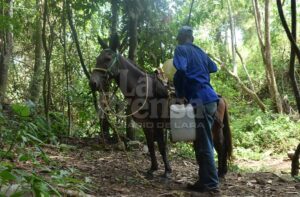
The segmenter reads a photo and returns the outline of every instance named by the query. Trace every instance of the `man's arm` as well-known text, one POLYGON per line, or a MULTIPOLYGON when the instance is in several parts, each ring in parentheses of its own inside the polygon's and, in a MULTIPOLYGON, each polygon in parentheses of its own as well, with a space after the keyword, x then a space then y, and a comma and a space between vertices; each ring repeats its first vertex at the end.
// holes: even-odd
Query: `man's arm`
POLYGON ((207 60, 208 68, 209 72, 212 73, 217 72, 218 69, 215 63, 207 56, 207 60))
POLYGON ((176 47, 174 54, 173 63, 176 69, 176 70, 183 71, 185 74, 185 72, 187 68, 187 57, 185 49, 181 46, 177 46, 179 47, 176 47))

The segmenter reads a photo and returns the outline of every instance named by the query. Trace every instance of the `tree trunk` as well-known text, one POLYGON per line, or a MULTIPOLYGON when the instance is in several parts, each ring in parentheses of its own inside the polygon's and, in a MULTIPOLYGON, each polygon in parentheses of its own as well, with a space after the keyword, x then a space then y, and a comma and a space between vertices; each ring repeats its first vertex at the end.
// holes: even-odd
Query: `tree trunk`
POLYGON ((265 71, 267 80, 268 89, 272 100, 274 105, 276 106, 276 111, 281 114, 283 110, 281 98, 278 90, 272 62, 271 48, 270 31, 270 7, 269 9, 270 4, 269 0, 265 0, 265 16, 264 35, 264 40, 261 28, 261 19, 259 10, 258 1, 257 0, 253 0, 254 13, 256 24, 258 38, 265 67, 265 71))
POLYGON ((300 95, 298 83, 296 79, 295 72, 295 57, 296 55, 299 63, 300 61, 300 50, 298 46, 297 45, 297 38, 296 34, 297 30, 297 17, 296 2, 295 0, 291 0, 292 21, 292 33, 290 30, 287 23, 283 13, 282 4, 280 0, 277 0, 277 6, 279 14, 282 24, 289 39, 291 44, 291 52, 290 61, 289 74, 291 81, 291 83, 296 101, 297 105, 298 112, 300 113, 300 95))
POLYGON ((63 33, 62 38, 63 56, 64 66, 64 70, 66 86, 66 91, 67 107, 68 125, 68 135, 71 136, 72 136, 71 130, 72 126, 71 107, 71 103, 69 94, 70 84, 70 69, 67 60, 67 51, 66 46, 67 48, 66 39, 66 19, 66 0, 63 0, 63 5, 62 24, 62 29, 63 33))
POLYGON ((49 35, 48 37, 46 34, 47 28, 47 24, 49 17, 49 13, 48 0, 45 0, 44 3, 43 23, 42 32, 42 40, 45 53, 45 66, 43 84, 43 90, 44 110, 45 114, 48 125, 49 127, 50 125, 49 112, 50 111, 51 91, 51 79, 50 72, 51 60, 53 44, 53 39, 54 35, 53 28, 50 23, 48 23, 49 35))
POLYGON ((270 29, 270 2, 269 0, 265 0, 265 47, 266 63, 265 65, 269 74, 269 87, 271 95, 271 97, 273 101, 276 105, 277 111, 278 113, 282 113, 283 110, 282 106, 282 102, 281 97, 278 90, 276 79, 272 62, 271 48, 270 29))
MULTIPOLYGON (((4 102, 4 100, 6 93, 8 82, 8 76, 9 64, 11 63, 11 59, 13 47, 13 37, 12 28, 13 28, 11 24, 10 24, 4 29, 0 30, 0 103, 4 102)), ((13 5, 14 1, 12 0, 6 0, 3 2, 2 0, 2 6, 4 7, 0 7, 0 16, 3 18, 12 18, 13 16, 13 5)))
POLYGON ((35 52, 35 59, 33 75, 30 83, 29 90, 29 99, 35 103, 37 103, 39 100, 40 93, 41 89, 42 75, 42 29, 42 19, 41 21, 42 15, 42 4, 40 0, 36 0, 36 5, 37 13, 36 17, 34 38, 35 52))
MULTIPOLYGON (((131 5, 131 4, 135 3, 129 0, 127 3, 127 10, 129 18, 128 19, 128 25, 129 45, 129 49, 128 58, 134 62, 135 62, 136 58, 136 51, 138 44, 137 36, 138 36, 137 28, 138 18, 138 10, 136 9, 136 5, 131 5)), ((126 137, 131 140, 134 140, 135 138, 135 133, 131 123, 132 123, 132 119, 129 115, 126 119, 126 137)), ((130 106, 127 106, 126 114, 128 114, 130 113, 130 109, 129 111, 130 106)))
POLYGON ((137 17, 134 12, 133 10, 128 11, 130 12, 129 17, 130 15, 129 22, 129 30, 128 28, 129 34, 129 49, 128 58, 133 61, 135 61, 136 55, 136 51, 138 43, 137 40, 137 17))
POLYGON ((227 0, 228 8, 229 18, 230 24, 231 40, 232 59, 233 71, 233 72, 236 76, 238 73, 238 64, 236 62, 236 50, 235 52, 236 46, 236 41, 235 28, 234 19, 233 17, 231 4, 230 0, 227 0))

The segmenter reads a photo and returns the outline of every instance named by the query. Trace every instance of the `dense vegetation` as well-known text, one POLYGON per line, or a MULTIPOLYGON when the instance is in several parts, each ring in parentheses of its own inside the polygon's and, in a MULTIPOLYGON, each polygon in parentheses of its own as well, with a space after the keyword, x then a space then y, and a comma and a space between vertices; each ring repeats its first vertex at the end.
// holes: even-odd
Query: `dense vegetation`
MULTIPOLYGON (((131 129, 136 134, 128 134, 126 127, 130 120, 106 116, 106 125, 103 119, 99 121, 97 105, 88 84, 88 74, 95 65, 95 59, 101 50, 97 37, 108 43, 113 35, 118 34, 121 42, 121 51, 123 55, 133 60, 146 71, 153 73, 158 66, 172 56, 176 43, 175 37, 179 27, 187 23, 190 14, 190 24, 195 30, 195 43, 205 50, 218 63, 224 62, 225 67, 212 77, 212 83, 217 92, 224 96, 229 104, 235 151, 235 157, 258 159, 266 152, 270 155, 281 155, 296 147, 300 140, 300 124, 296 98, 289 73, 291 45, 282 26, 275 1, 270 1, 270 10, 265 9, 269 2, 253 0, 253 4, 243 0, 229 1, 197 1, 191 6, 192 1, 174 0, 143 0, 139 1, 131 0, 82 0, 36 1, 6 0, 0 2, 0 121, 0 186, 0 193, 11 187, 22 187, 14 196, 20 196, 27 191, 48 195, 60 193, 54 185, 67 186, 72 185, 78 189, 84 189, 89 180, 81 181, 73 178, 73 169, 62 170, 55 168, 55 163, 43 150, 43 146, 58 145, 63 137, 94 137, 116 141, 114 125, 118 124, 118 134, 143 141, 142 130, 137 126, 131 129), (31 172, 15 168, 14 160, 23 163, 30 162, 34 166, 31 172), (43 178, 37 174, 36 169, 51 172, 49 177, 43 178), (44 164, 51 164, 54 169, 43 169, 44 164), (271 15, 266 21, 266 11, 271 15), (268 32, 270 44, 268 48, 268 32), (268 21, 270 26, 266 29, 268 21)), ((188 144, 171 145, 182 155, 193 155, 192 150, 188 144)), ((283 10, 289 24, 291 20, 290 1, 284 1, 283 10)), ((296 81, 300 84, 300 62, 296 61, 295 72, 296 81)), ((119 92, 115 102, 123 102, 119 92)))

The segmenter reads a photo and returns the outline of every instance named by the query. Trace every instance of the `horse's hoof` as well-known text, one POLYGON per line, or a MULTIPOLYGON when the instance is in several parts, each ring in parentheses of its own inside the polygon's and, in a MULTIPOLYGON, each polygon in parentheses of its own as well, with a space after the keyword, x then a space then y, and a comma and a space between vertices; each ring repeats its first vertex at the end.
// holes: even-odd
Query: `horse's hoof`
POLYGON ((218 173, 218 177, 220 178, 224 178, 226 174, 227 173, 218 173))
POLYGON ((171 172, 166 172, 160 176, 163 178, 166 179, 171 179, 171 172))
POLYGON ((221 176, 219 176, 219 181, 221 182, 225 182, 226 180, 225 175, 221 176))
POLYGON ((145 173, 145 177, 148 179, 153 179, 154 177, 153 171, 149 170, 145 173))

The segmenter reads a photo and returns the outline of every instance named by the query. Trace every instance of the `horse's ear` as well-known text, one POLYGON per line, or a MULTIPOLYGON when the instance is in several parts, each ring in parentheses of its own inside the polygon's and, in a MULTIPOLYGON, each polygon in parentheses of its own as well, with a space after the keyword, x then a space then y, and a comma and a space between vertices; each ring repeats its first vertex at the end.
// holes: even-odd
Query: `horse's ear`
POLYGON ((113 51, 117 51, 115 50, 119 49, 120 46, 120 42, 119 37, 117 33, 111 35, 109 45, 110 49, 112 49, 113 51))
POLYGON ((99 45, 103 48, 101 49, 105 49, 109 48, 109 47, 106 42, 102 39, 101 38, 99 35, 97 37, 99 45))

